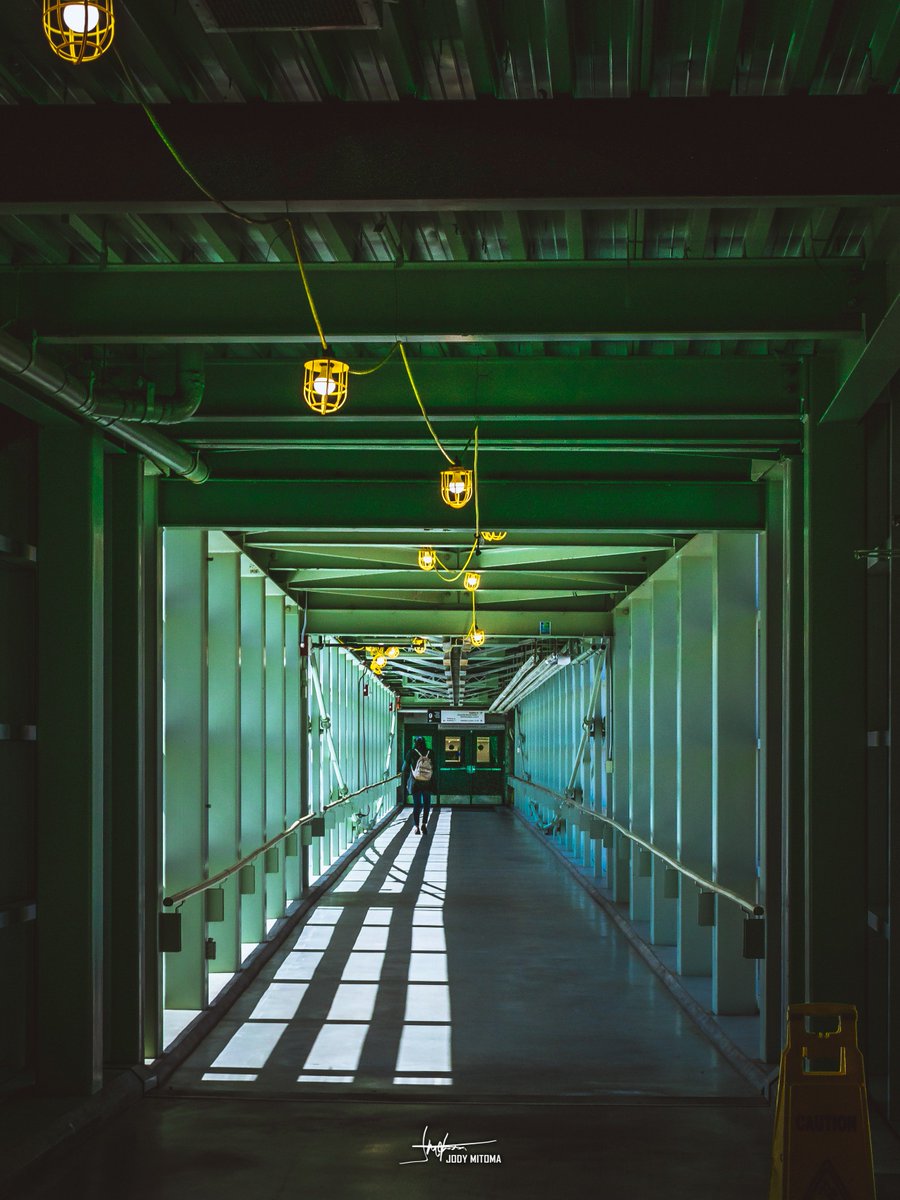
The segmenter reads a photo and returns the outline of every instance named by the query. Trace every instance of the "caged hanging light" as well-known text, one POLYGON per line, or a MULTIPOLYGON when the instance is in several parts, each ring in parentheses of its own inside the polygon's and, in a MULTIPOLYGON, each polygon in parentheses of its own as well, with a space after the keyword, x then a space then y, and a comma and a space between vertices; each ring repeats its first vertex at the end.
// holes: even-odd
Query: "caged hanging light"
POLYGON ((349 365, 335 358, 330 348, 325 345, 322 357, 305 362, 304 371, 303 397, 308 407, 321 414, 331 414, 340 409, 347 399, 349 371, 349 365))
POLYGON ((395 645, 386 647, 385 654, 386 658, 391 659, 397 658, 400 654, 400 648, 395 645))
POLYGON ((485 644, 486 636, 485 631, 479 627, 473 626, 466 635, 466 639, 474 647, 479 647, 485 644))
POLYGON ((430 571, 436 566, 436 556, 433 547, 421 547, 418 551, 418 566, 424 571, 430 571))
POLYGON ((109 49, 114 37, 115 23, 113 0, 43 0, 43 27, 46 38, 54 52, 61 59, 74 65, 96 60, 109 49))
POLYGON ((507 531, 485 531, 481 531, 481 536, 485 543, 498 543, 503 541, 507 536, 507 531))
POLYGON ((425 653, 427 648, 427 639, 420 636, 416 636, 412 638, 412 647, 415 653, 421 655, 425 653))
POLYGON ((440 477, 440 492, 442 500, 450 507, 461 508, 465 506, 471 498, 473 493, 473 471, 455 464, 449 468, 442 470, 440 477))
POLYGON ((466 591, 475 592, 479 588, 481 581, 481 573, 470 571, 464 575, 463 584, 466 591))

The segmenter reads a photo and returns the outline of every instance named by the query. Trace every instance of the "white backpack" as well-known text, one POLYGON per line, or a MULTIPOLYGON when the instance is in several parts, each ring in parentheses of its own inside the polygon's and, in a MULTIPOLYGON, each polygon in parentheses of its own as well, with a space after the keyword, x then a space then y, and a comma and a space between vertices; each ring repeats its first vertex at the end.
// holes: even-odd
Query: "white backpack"
POLYGON ((412 769, 412 778, 418 782, 427 782, 431 780, 433 772, 433 765, 428 751, 423 755, 416 751, 419 756, 418 760, 414 765, 412 769))

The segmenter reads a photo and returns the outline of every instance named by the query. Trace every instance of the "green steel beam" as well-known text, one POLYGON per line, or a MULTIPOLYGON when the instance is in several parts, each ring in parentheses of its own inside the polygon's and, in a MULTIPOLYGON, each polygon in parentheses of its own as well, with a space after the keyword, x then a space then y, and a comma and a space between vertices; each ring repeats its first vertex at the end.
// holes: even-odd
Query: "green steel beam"
POLYGON ((900 294, 894 299, 885 315, 839 386, 834 397, 821 418, 825 422, 861 420, 888 386, 900 367, 900 294))
MULTIPOLYGON (((404 264, 330 264, 308 268, 309 282, 331 343, 390 343, 398 337, 411 342, 525 341, 844 338, 862 333, 864 315, 881 310, 880 272, 860 272, 854 263, 828 265, 829 286, 823 287, 821 267, 814 262, 782 259, 769 262, 730 260, 694 262, 569 262, 404 264)), ((28 268, 0 272, 0 318, 15 318, 44 342, 131 343, 310 343, 316 335, 295 267, 272 263, 91 268, 28 268)))
MULTIPOLYGON (((403 529, 413 532, 429 530, 434 539, 444 528, 470 527, 475 514, 465 509, 456 514, 441 503, 435 484, 410 481, 395 483, 356 481, 351 487, 342 482, 290 480, 243 481, 215 480, 200 487, 169 479, 160 484, 160 521, 163 526, 237 530, 272 529, 362 530, 403 529)), ((764 486, 756 483, 664 482, 587 482, 575 479, 562 484, 526 479, 501 483, 488 482, 481 485, 481 512, 490 515, 491 524, 513 532, 560 530, 581 531, 598 529, 679 533, 710 529, 761 529, 764 525, 764 486)))
MULTIPOLYGON (((900 192, 891 156, 882 152, 898 117, 891 96, 875 94, 864 96, 581 99, 573 103, 519 100, 514 104, 461 104, 457 102, 335 104, 269 103, 263 121, 254 105, 167 105, 159 118, 184 159, 213 195, 248 210, 282 214, 285 210, 418 211, 511 207, 510 198, 520 197, 520 207, 694 205, 808 204, 827 196, 852 205, 900 192), (340 147, 340 152, 310 155, 309 145, 340 147)), ((7 105, 0 113, 0 140, 16 170, 5 172, 0 187, 0 211, 15 213, 216 211, 179 168, 136 105, 7 105), (84 155, 85 145, 129 146, 129 170, 122 171, 115 155, 84 155), (53 154, 34 154, 34 146, 52 146, 53 154)), ((646 31, 634 90, 648 90, 651 43, 646 31)), ((493 61, 478 64, 477 88, 493 90, 493 61)), ((480 36, 473 18, 465 23, 468 44, 480 36)))
MULTIPOLYGON (((341 608, 313 610, 308 613, 308 633, 313 634, 388 636, 398 638, 410 636, 463 636, 467 631, 470 619, 470 611, 409 610, 405 609, 367 610, 341 608)), ((540 612, 524 612, 512 610, 493 610, 479 622, 490 637, 538 637, 540 620, 550 619, 553 637, 586 636, 611 633, 612 629, 612 613, 596 610, 559 612, 550 607, 540 612)), ((474 664, 478 650, 471 650, 470 663, 474 664)))
MULTIPOLYGON (((564 357, 549 355, 526 358, 483 356, 464 358, 416 356, 411 363, 415 378, 433 419, 470 423, 476 411, 480 420, 511 424, 565 418, 604 424, 619 419, 654 423, 666 418, 683 421, 695 417, 740 421, 746 413, 755 420, 796 414, 804 375, 800 357, 740 356, 666 356, 564 357)), ((259 426, 291 418, 291 426, 321 428, 324 422, 297 403, 305 355, 298 350, 293 361, 206 357, 204 402, 197 416, 184 426, 193 436, 208 422, 226 424, 233 419, 251 419, 259 426)), ((397 356, 383 369, 350 382, 350 399, 340 415, 341 426, 410 423, 410 394, 402 364, 397 356)), ((164 377, 160 367, 158 386, 171 391, 174 357, 164 377)), ((367 369, 379 360, 353 362, 354 368, 367 369)), ((333 435, 334 423, 324 423, 333 435)))

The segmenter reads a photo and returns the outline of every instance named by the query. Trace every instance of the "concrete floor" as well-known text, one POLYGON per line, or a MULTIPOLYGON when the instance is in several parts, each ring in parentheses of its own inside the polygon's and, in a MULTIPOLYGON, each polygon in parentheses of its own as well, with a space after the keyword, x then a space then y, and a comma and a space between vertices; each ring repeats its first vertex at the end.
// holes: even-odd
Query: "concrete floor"
POLYGON ((392 824, 341 880, 165 1089, 116 1119, 17 1194, 32 1200, 68 1195, 94 1200, 194 1200, 251 1196, 256 1200, 313 1193, 320 1198, 566 1195, 583 1190, 612 1198, 760 1197, 766 1194, 772 1113, 701 1035, 582 889, 508 812, 442 811, 424 839, 413 835, 408 815, 392 824), (501 1162, 450 1161, 451 1152, 413 1147, 447 1138, 454 1143, 487 1142, 468 1153, 500 1154, 501 1162))

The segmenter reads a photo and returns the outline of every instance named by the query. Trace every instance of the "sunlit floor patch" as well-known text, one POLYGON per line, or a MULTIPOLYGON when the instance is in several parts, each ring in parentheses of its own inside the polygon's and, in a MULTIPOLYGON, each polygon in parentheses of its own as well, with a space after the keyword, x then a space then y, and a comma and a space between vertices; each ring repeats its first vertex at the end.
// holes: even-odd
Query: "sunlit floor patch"
POLYGON ((321 925, 305 926, 293 947, 298 950, 307 950, 326 949, 333 935, 334 926, 321 925))
POLYGON ((438 984, 412 984, 408 985, 404 1022, 450 1022, 450 991, 448 985, 438 984))
POLYGON ((275 980, 288 980, 303 981, 311 979, 323 957, 323 952, 292 951, 279 967, 275 974, 275 980))
POLYGON ((355 1071, 358 1066, 364 1042, 369 1030, 369 1024, 341 1024, 325 1024, 320 1031, 303 1067, 303 1071, 355 1071))
POLYGON ((163 1048, 168 1048, 191 1022, 200 1014, 200 1010, 165 1009, 163 1023, 163 1048))
POLYGON ((393 1085, 402 1085, 407 1084, 433 1086, 446 1085, 452 1085, 452 1077, 444 1076, 402 1076, 398 1075, 393 1078, 393 1085))
POLYGON ((297 1082, 301 1083, 305 1082, 328 1083, 351 1084, 356 1080, 354 1075, 344 1075, 321 1073, 307 1073, 305 1072, 298 1077, 297 1082))
POLYGON ((208 978, 208 999, 210 1004, 215 999, 234 976, 232 972, 214 972, 210 971, 208 978))
POLYGON ((273 982, 268 987, 251 1014, 251 1020, 293 1020, 309 985, 304 982, 273 982))
POLYGON ((288 1026, 286 1022, 251 1022, 242 1025, 229 1041, 224 1049, 212 1063, 212 1067, 258 1070, 264 1067, 276 1045, 288 1026))
POLYGON ((377 927, 364 927, 357 936, 353 949, 359 951, 375 951, 386 950, 389 931, 387 925, 377 927))
POLYGON ((326 1019, 328 1021, 371 1021, 374 1011, 378 988, 378 984, 341 983, 338 987, 326 1019))
POLYGON ((448 978, 446 955, 437 953, 410 953, 409 982, 446 982, 448 978))
POLYGON ((385 953, 351 952, 341 976, 342 981, 377 981, 381 976, 385 957, 385 953))
POLYGON ((393 909, 385 907, 373 907, 368 909, 363 921, 363 926, 376 925, 389 925, 393 916, 393 909))
POLYGON ((341 916, 344 910, 342 906, 319 906, 307 917, 306 925, 332 925, 337 923, 341 916))
POLYGON ((253 1072, 246 1072, 239 1074, 224 1072, 215 1072, 215 1070, 209 1070, 203 1076, 203 1080, 204 1084, 253 1084, 259 1079, 259 1075, 253 1072))
POLYGON ((433 1071, 442 1074, 448 1074, 451 1069, 450 1025, 437 1025, 405 1024, 402 1031, 398 1053, 396 1067, 398 1073, 433 1071))
POLYGON ((432 926, 415 926, 412 931, 412 952, 424 952, 437 951, 446 953, 446 940, 443 928, 432 926))

